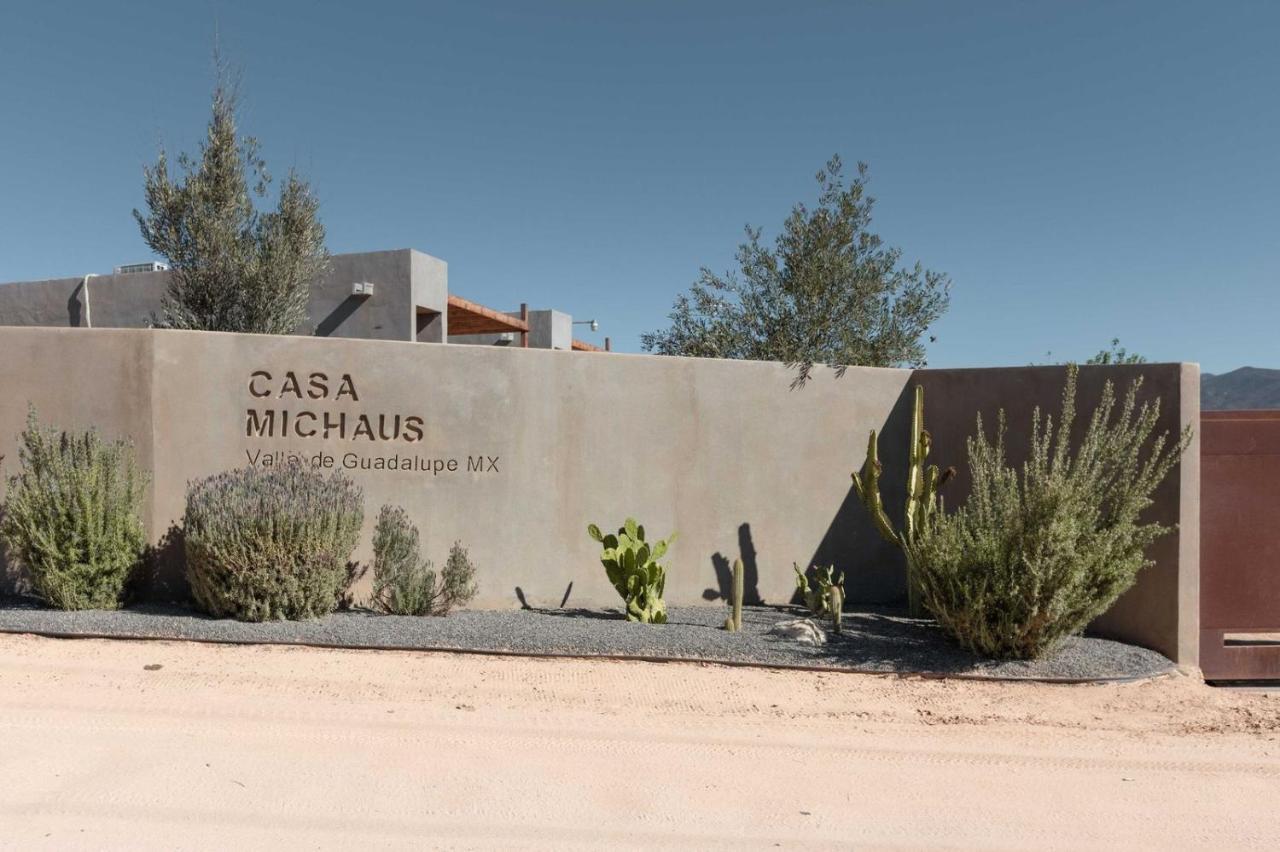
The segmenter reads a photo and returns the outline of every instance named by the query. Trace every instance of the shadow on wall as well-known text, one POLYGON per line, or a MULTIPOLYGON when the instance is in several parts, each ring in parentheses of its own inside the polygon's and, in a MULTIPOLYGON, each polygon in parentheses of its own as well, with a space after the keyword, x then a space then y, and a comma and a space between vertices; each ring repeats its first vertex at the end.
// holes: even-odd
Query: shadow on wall
POLYGON ((67 301, 68 323, 70 327, 81 327, 82 305, 79 296, 86 286, 83 281, 78 287, 73 290, 67 301))
POLYGON ((156 544, 148 546, 138 570, 130 580, 130 597, 147 601, 179 602, 190 599, 190 587, 186 577, 183 530, 176 524, 172 524, 156 544))
MULTIPOLYGON (((738 533, 740 557, 743 563, 743 578, 744 582, 743 601, 745 605, 759 605, 764 604, 759 592, 759 570, 756 551, 753 541, 749 522, 739 525, 738 533)), ((711 558, 716 578, 718 589, 707 588, 701 597, 706 601, 729 600, 733 583, 732 560, 717 551, 711 558)))
MULTIPOLYGON (((905 563, 900 549, 880 536, 853 488, 851 474, 862 467, 869 434, 849 434, 850 447, 848 469, 834 474, 844 476, 849 488, 827 530, 805 568, 807 576, 812 576, 814 567, 834 566, 836 573, 844 572, 846 600, 852 604, 899 604, 906 600, 905 563)), ((882 465, 881 494, 889 516, 896 524, 900 523, 906 492, 905 472, 908 460, 908 436, 910 428, 914 381, 909 381, 904 387, 890 414, 879 430, 879 458, 882 465)), ((790 603, 804 603, 797 592, 790 603)), ((956 462, 948 459, 941 466, 956 462)), ((929 420, 926 400, 926 425, 929 420)))
POLYGON ((348 319, 360 308, 364 301, 363 297, 351 295, 343 301, 327 316, 316 325, 314 336, 330 336, 348 319))

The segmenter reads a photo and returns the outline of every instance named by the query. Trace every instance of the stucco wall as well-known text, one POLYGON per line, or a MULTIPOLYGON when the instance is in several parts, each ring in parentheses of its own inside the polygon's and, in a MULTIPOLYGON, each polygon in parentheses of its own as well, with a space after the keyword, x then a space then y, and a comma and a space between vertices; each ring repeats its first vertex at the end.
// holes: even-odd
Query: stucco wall
MULTIPOLYGON (((673 604, 716 600, 727 581, 727 565, 740 555, 747 564, 748 597, 777 603, 793 598, 792 563, 832 562, 847 572, 850 601, 888 601, 902 595, 900 554, 877 537, 851 492, 849 472, 861 465, 868 430, 881 430, 889 505, 899 505, 911 370, 857 368, 838 379, 822 368, 804 389, 792 389, 793 372, 779 364, 617 355, 597 358, 550 350, 156 331, 0 328, 0 360, 25 367, 0 373, 0 451, 10 472, 27 399, 48 420, 132 437, 155 476, 147 521, 156 539, 180 518, 187 481, 284 451, 344 459, 407 458, 456 466, 452 471, 353 470, 367 495, 366 535, 358 557, 368 558, 369 530, 382 502, 401 502, 421 526, 427 556, 441 562, 455 538, 468 546, 480 567, 478 606, 614 605, 616 596, 598 563, 598 546, 584 534, 588 521, 614 527, 633 514, 655 535, 681 534, 671 553, 667 595, 673 604), (260 427, 268 410, 302 424, 302 434, 347 415, 347 438, 246 436, 249 409, 260 427), (397 415, 404 435, 411 418, 419 418, 420 441, 352 438, 360 413, 391 432, 397 415), (328 398, 308 397, 310 374, 323 373, 328 398), (285 381, 289 370, 298 376, 303 399, 285 381), (355 392, 336 395, 345 374, 355 392)), ((1017 425, 1032 402, 1055 403, 1061 388, 1061 369, 1027 368, 989 371, 920 371, 938 462, 963 464, 962 445, 977 410, 1004 404, 1017 425)), ((1183 534, 1152 554, 1160 561, 1104 625, 1114 633, 1193 662, 1196 629, 1187 589, 1199 565, 1183 534)), ((1150 392, 1183 394, 1171 410, 1185 414, 1192 398, 1183 381, 1192 366, 1144 366, 1150 392)), ((1184 520, 1197 498, 1198 479, 1182 474, 1159 493, 1155 512, 1184 520)), ((1086 399, 1103 371, 1089 371, 1081 397, 1086 399)))

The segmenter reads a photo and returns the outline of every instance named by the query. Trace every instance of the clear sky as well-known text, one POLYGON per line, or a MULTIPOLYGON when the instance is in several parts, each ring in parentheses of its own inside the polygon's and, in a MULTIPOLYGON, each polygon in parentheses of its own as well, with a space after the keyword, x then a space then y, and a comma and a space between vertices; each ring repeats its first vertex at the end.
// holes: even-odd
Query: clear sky
POLYGON ((193 151, 207 120, 215 27, 227 56, 245 70, 244 130, 257 135, 276 174, 296 165, 317 188, 332 252, 414 247, 447 260, 453 292, 495 307, 553 307, 591 319, 623 350, 639 350, 639 333, 663 325, 673 297, 695 280, 700 265, 725 271, 748 221, 774 233, 793 203, 816 196, 812 175, 832 153, 870 163, 878 233, 912 260, 951 274, 953 302, 929 355, 934 366, 979 366, 1086 357, 1116 338, 1152 360, 1199 360, 1207 372, 1280 363, 1280 4, 1265 2, 637 2, 90 2, 6 0, 0 6, 0 281, 75 275, 149 257, 129 212, 142 203, 141 172, 160 145, 193 151))

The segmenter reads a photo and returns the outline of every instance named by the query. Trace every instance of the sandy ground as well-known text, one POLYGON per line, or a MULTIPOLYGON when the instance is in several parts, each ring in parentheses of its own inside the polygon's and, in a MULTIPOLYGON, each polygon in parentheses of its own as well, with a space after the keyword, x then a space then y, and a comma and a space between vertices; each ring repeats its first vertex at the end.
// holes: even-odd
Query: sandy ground
POLYGON ((1280 694, 1212 690, 1187 675, 1122 686, 1005 685, 671 664, 538 660, 441 654, 0 637, 0 844, 6 848, 583 848, 619 847, 748 848, 1275 848, 1280 834, 1280 694))

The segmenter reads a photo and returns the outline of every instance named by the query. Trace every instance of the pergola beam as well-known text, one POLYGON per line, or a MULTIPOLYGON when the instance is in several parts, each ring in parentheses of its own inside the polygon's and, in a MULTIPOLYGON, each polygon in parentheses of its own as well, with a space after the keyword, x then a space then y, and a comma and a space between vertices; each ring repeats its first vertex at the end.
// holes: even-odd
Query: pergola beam
POLYGON ((517 332, 527 336, 530 327, 527 321, 453 295, 448 295, 448 334, 453 335, 462 335, 517 332))

